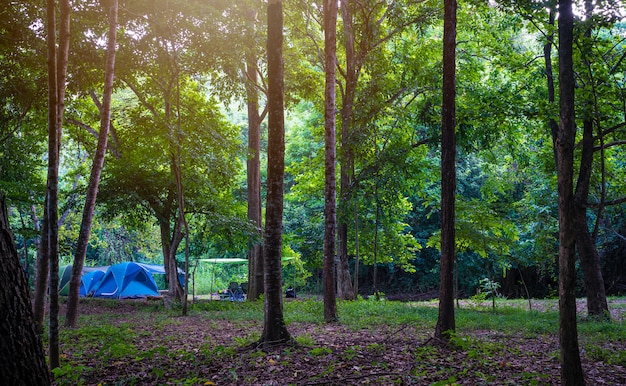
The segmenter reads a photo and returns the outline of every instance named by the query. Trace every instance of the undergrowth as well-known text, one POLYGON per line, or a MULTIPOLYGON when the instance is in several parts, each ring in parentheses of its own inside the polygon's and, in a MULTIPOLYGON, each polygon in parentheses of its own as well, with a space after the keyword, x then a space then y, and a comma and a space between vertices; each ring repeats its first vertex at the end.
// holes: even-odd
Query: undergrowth
MULTIPOLYGON (((439 380, 462 376, 470 376, 488 383, 493 380, 490 368, 509 368, 521 383, 542 383, 545 376, 540 369, 515 369, 514 360, 505 360, 521 355, 516 342, 540 337, 550 358, 558 359, 558 313, 549 306, 540 311, 524 308, 524 301, 499 303, 496 309, 468 307, 455 310, 456 329, 451 342, 455 348, 454 359, 462 368, 473 369, 471 373, 455 373, 440 349, 426 343, 433 334, 438 312, 435 302, 355 301, 338 301, 339 325, 353 331, 369 331, 381 339, 375 343, 363 344, 354 342, 338 351, 337 346, 331 350, 319 336, 324 336, 323 301, 299 299, 283 303, 286 326, 309 325, 295 340, 311 361, 318 361, 333 353, 345 361, 374 357, 370 365, 385 370, 389 365, 384 356, 390 349, 388 339, 412 339, 421 343, 410 348, 416 361, 411 376, 419 378, 425 374, 438 374, 439 380)), ((166 309, 163 304, 137 301, 132 303, 88 298, 85 304, 99 307, 102 313, 81 315, 76 329, 62 328, 60 332, 61 367, 54 371, 55 385, 81 385, 92 374, 104 372, 109 367, 131 362, 139 369, 158 379, 167 379, 169 371, 182 362, 193 368, 235 360, 238 350, 259 339, 263 320, 263 302, 204 301, 190 305, 190 317, 202 320, 200 329, 220 329, 226 322, 234 332, 229 344, 218 344, 209 340, 197 348, 190 348, 185 343, 185 335, 171 335, 171 330, 185 326, 185 320, 177 309, 166 309)), ((580 318, 578 326, 581 351, 587 358, 613 365, 626 366, 626 355, 622 349, 626 340, 626 324, 622 321, 602 321, 580 318)), ((178 379, 176 384, 194 384, 192 378, 178 379)), ((136 375, 130 375, 121 384, 134 384, 136 375)), ((233 366, 232 379, 240 379, 241 374, 233 366)), ((277 359, 267 359, 273 366, 282 363, 277 359)), ((289 348, 282 356, 289 355, 289 348)), ((251 361, 257 361, 253 355, 251 361)))

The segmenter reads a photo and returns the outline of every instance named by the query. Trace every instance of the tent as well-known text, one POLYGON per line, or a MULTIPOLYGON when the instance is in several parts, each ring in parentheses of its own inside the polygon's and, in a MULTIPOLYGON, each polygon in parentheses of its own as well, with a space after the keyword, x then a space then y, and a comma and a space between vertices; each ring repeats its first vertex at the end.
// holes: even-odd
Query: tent
POLYGON ((85 273, 82 275, 81 279, 80 296, 84 297, 85 296, 92 296, 95 291, 98 287, 100 283, 102 278, 105 276, 105 272, 98 270, 93 270, 93 271, 85 273))
MULTIPOLYGON (((164 265, 160 264, 135 263, 144 269, 152 275, 157 274, 165 275, 165 270, 164 265)), ((178 278, 181 285, 184 289, 185 283, 185 272, 181 268, 177 268, 178 278)))
POLYGON ((93 294, 94 297, 101 297, 121 299, 122 298, 134 298, 159 295, 158 289, 153 277, 148 271, 136 263, 130 262, 126 262, 111 266, 103 276, 98 287, 93 294))
MULTIPOLYGON (((108 268, 108 266, 103 267, 84 267, 82 272, 80 290, 79 295, 84 297, 94 290, 102 277, 108 268)), ((59 268, 59 295, 64 296, 68 296, 72 269, 72 265, 68 265, 59 268)))
MULTIPOLYGON (((72 269, 72 265, 68 265, 59 268, 59 295, 64 296, 68 296, 69 292, 70 282, 72 269)), ((81 293, 83 289, 81 282, 81 293)))

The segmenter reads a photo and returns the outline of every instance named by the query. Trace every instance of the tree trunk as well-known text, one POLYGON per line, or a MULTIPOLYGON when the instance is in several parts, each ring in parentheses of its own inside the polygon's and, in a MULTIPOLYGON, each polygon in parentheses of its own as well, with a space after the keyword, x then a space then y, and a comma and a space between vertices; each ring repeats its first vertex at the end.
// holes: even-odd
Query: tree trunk
POLYGON ((606 319, 610 318, 601 268, 599 255, 596 248, 594 239, 589 231, 587 213, 587 206, 594 150, 593 127, 593 121, 589 118, 584 120, 581 161, 574 199, 575 203, 574 213, 576 245, 579 255, 582 269, 587 297, 587 308, 589 316, 606 319))
POLYGON ((168 285, 168 291, 171 296, 178 300, 182 300, 184 295, 184 291, 178 278, 178 267, 176 261, 176 252, 184 236, 182 231, 180 222, 176 221, 173 231, 171 228, 169 216, 157 214, 159 218, 159 223, 162 247, 162 251, 164 258, 164 268, 168 285))
POLYGON ((454 282, 453 278, 455 254, 455 207, 456 175, 455 162, 456 154, 455 127, 456 123, 455 116, 456 70, 455 62, 456 58, 456 15, 457 5, 456 0, 444 0, 444 27, 443 50, 442 127, 441 162, 441 252, 440 271, 439 312, 435 332, 435 338, 447 340, 455 329, 454 300, 454 282))
POLYGON ((374 230, 373 253, 373 294, 376 300, 380 300, 380 296, 378 288, 378 247, 380 220, 380 204, 378 194, 378 185, 376 185, 375 192, 375 226, 374 230))
POLYGON ((58 317, 59 310, 58 287, 59 280, 58 273, 59 269, 58 252, 58 186, 60 147, 64 107, 65 86, 66 82, 70 32, 70 9, 69 0, 60 0, 59 40, 57 49, 56 16, 55 18, 56 5, 54 0, 47 0, 47 38, 49 102, 48 109, 48 135, 49 139, 48 150, 48 167, 46 197, 46 202, 47 226, 43 226, 47 232, 46 236, 48 257, 43 258, 49 260, 50 272, 50 283, 49 296, 50 304, 49 327, 49 363, 51 370, 59 366, 58 317))
MULTIPOLYGON (((552 31, 547 38, 543 48, 546 77, 547 81, 548 101, 551 104, 555 103, 555 95, 556 95, 554 82, 554 78, 551 54, 554 36, 552 31)), ((555 166, 557 162, 556 143, 559 127, 558 122, 551 117, 548 122, 553 143, 555 166)), ((548 25, 553 27, 555 22, 555 10, 550 7, 548 25)))
POLYGON ((283 42, 283 17, 281 0, 269 0, 267 9, 268 17, 267 55, 268 59, 268 158, 266 217, 264 255, 264 288, 265 292, 264 315, 264 327, 260 342, 265 348, 292 340, 284 321, 282 291, 282 224, 284 189, 284 90, 282 48, 283 42))
POLYGON ((36 330, 36 326, 30 303, 28 282, 19 261, 12 234, 9 227, 5 198, 0 194, 0 282, 4 283, 0 287, 0 310, 3 310, 3 316, 0 321, 0 385, 50 385, 50 375, 46 364, 45 357, 40 335, 36 330))
POLYGON ((349 216, 348 211, 350 196, 350 188, 353 170, 353 162, 350 141, 350 132, 352 128, 354 99, 356 94, 356 88, 358 80, 358 75, 356 63, 354 31, 352 21, 352 15, 349 0, 341 0, 341 9, 344 28, 343 32, 346 60, 346 81, 344 95, 342 95, 341 120, 341 134, 340 183, 339 210, 337 235, 338 245, 337 291, 339 297, 345 300, 352 300, 357 298, 352 285, 349 272, 348 237, 348 225, 347 220, 349 216))
POLYGON ((354 213, 355 235, 355 263, 354 267, 353 288, 356 299, 358 297, 359 285, 360 254, 359 235, 359 224, 358 213, 356 205, 354 207, 354 213))
POLYGON ((327 323, 337 321, 337 311, 335 289, 335 273, 336 235, 336 110, 336 94, 335 90, 336 84, 336 28, 338 7, 337 0, 324 0, 325 67, 325 186, 324 190, 325 202, 325 223, 323 264, 324 318, 327 323))
POLYGON ((46 302, 46 296, 48 287, 49 271, 49 257, 50 257, 48 249, 49 245, 48 240, 48 216, 47 212, 48 202, 48 196, 46 195, 44 202, 44 210, 42 222, 40 242, 37 251, 36 273, 35 280, 35 287, 33 303, 33 311, 36 328, 39 333, 44 333, 44 325, 46 302))
POLYGON ((89 181, 86 194, 84 210, 72 268, 65 322, 65 327, 76 327, 78 315, 78 306, 82 273, 90 234, 100 178, 107 149, 108 136, 111 119, 111 100, 113 88, 118 10, 118 0, 111 0, 108 4, 109 25, 107 51, 102 109, 100 109, 101 115, 100 129, 96 151, 94 157, 89 181))
POLYGON ((576 315, 576 302, 575 291, 576 287, 575 262, 575 220, 573 186, 573 165, 575 133, 576 135, 574 102, 575 82, 573 67, 573 26, 574 20, 571 0, 559 0, 559 22, 558 26, 559 42, 559 77, 560 115, 559 134, 556 142, 557 160, 559 236, 559 339, 560 347, 561 379, 563 385, 585 385, 579 354, 576 315))
MULTIPOLYGON (((583 124, 583 134, 580 166, 575 193, 575 213, 576 245, 580 259, 587 297, 587 308, 589 316, 608 320, 610 317, 598 251, 596 247, 596 241, 589 231, 587 213, 587 206, 593 165, 594 145, 593 130, 594 126, 592 113, 594 105, 593 99, 586 101, 587 107, 583 124)), ((594 93, 593 85, 594 81, 591 69, 591 64, 587 56, 589 52, 587 48, 590 44, 592 29, 590 25, 585 31, 583 43, 583 61, 588 70, 590 84, 594 93)), ((586 15, 590 20, 593 15, 593 2, 585 0, 586 15)), ((602 135, 602 131, 598 128, 598 132, 602 135)))
MULTIPOLYGON (((246 86, 248 121, 248 154, 247 158, 248 216, 249 221, 257 228, 258 238, 252 238, 249 244, 248 257, 248 287, 247 300, 253 301, 258 299, 263 290, 263 264, 262 245, 259 240, 262 239, 262 211, 260 165, 260 146, 261 118, 259 112, 259 106, 257 84, 257 75, 258 69, 253 47, 249 47, 250 52, 247 53, 246 68, 246 86)), ((256 19, 256 11, 251 20, 252 25, 256 19)))

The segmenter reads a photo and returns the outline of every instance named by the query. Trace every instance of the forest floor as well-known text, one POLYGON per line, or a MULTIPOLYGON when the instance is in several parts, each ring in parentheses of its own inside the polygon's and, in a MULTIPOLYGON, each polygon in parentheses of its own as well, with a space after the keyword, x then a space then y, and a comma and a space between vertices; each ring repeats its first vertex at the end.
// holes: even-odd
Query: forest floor
MULTIPOLYGON (((296 343, 263 351, 253 347, 262 330, 262 304, 249 312, 255 315, 246 317, 250 303, 213 302, 203 307, 193 307, 189 316, 184 317, 155 303, 143 300, 125 301, 104 301, 90 299, 81 302, 79 328, 61 330, 61 368, 55 371, 55 385, 359 385, 560 385, 559 352, 554 304, 533 301, 533 313, 521 328, 514 325, 517 316, 503 311, 492 312, 488 306, 457 313, 457 336, 453 339, 454 345, 446 345, 432 339, 436 314, 432 302, 386 302, 385 309, 397 316, 406 313, 407 318, 387 324, 368 303, 363 300, 361 322, 371 319, 368 323, 343 322, 330 324, 297 321, 311 308, 320 309, 310 300, 292 308, 299 300, 286 302, 286 309, 297 313, 286 326, 296 343)), ((582 365, 588 385, 626 385, 626 338, 625 334, 626 304, 625 299, 611 299, 612 323, 589 322, 592 326, 579 333, 582 365)), ((585 305, 582 300, 579 306, 583 313, 585 305)))

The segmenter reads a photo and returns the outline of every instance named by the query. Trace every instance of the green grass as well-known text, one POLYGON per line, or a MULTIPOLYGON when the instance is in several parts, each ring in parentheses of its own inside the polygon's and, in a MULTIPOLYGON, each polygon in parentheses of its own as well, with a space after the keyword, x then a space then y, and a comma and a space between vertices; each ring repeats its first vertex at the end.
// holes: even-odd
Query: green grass
MULTIPOLYGON (((184 347, 170 348, 170 343, 179 343, 185 337, 164 335, 142 351, 137 346, 143 341, 167 332, 168 326, 185 324, 185 318, 180 318, 180 309, 166 310, 162 303, 139 302, 124 306, 118 301, 89 299, 110 312, 80 316, 78 329, 61 329, 60 342, 62 357, 62 367, 54 372, 59 384, 82 384, 84 374, 101 371, 99 367, 122 361, 175 363, 182 360, 192 363, 198 359, 184 347)), ((456 332, 452 342, 465 353, 468 368, 484 362, 484 368, 489 368, 490 363, 497 363, 503 353, 515 354, 516 346, 499 343, 500 339, 483 339, 481 333, 503 338, 503 343, 508 337, 525 338, 543 337, 554 341, 558 331, 558 315, 552 300, 542 304, 542 311, 529 311, 525 301, 499 301, 495 310, 490 307, 473 307, 468 305, 455 310, 456 332)), ((358 300, 354 301, 337 301, 339 324, 355 331, 366 329, 385 331, 388 326, 393 338, 401 336, 406 327, 414 328, 415 339, 425 341, 433 334, 438 315, 437 302, 406 302, 358 300)), ((626 340, 626 324, 622 321, 602 321, 580 318, 578 323, 580 346, 588 358, 626 367, 626 354, 621 348, 626 340)), ((252 302, 206 301, 190 305, 190 316, 201 318, 205 330, 218 329, 224 320, 243 327, 263 324, 263 301, 252 302)), ((322 300, 299 300, 284 302, 284 314, 287 325, 309 323, 320 329, 325 328, 322 300)), ((229 360, 239 347, 246 346, 258 340, 261 329, 235 337, 231 343, 218 344, 209 340, 194 351, 208 360, 229 360)), ((455 376, 443 368, 437 369, 429 367, 429 359, 438 353, 432 346, 415 347, 416 375, 442 371, 443 378, 455 376)), ((348 360, 357 356, 379 355, 387 349, 386 341, 374 344, 349 346, 339 355, 348 360)), ((330 353, 329 348, 322 346, 308 333, 293 338, 313 357, 322 357, 330 353)), ((519 379, 527 379, 530 384, 542 377, 540 373, 518 374, 519 379)), ((384 368, 385 363, 376 362, 375 366, 384 368)), ((487 383, 490 375, 486 373, 483 378, 487 383)))

